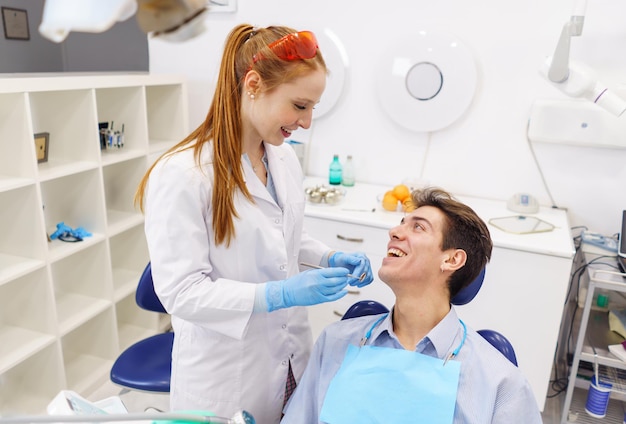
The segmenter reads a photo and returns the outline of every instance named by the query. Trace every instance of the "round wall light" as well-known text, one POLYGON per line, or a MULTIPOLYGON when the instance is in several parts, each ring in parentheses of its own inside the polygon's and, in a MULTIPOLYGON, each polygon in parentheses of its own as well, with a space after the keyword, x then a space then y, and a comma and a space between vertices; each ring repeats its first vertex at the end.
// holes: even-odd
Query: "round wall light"
POLYGON ((346 50, 340 38, 331 29, 327 27, 320 31, 314 30, 319 46, 321 52, 323 53, 326 64, 329 71, 328 75, 326 88, 319 103, 315 107, 313 114, 313 119, 318 119, 327 114, 332 110, 339 101, 343 94, 347 76, 348 62, 348 58, 346 50))
POLYGON ((476 66, 471 52, 457 37, 451 34, 422 30, 413 35, 405 36, 390 43, 390 48, 385 50, 378 71, 377 89, 379 98, 384 109, 392 120, 403 127, 418 132, 426 132, 440 130, 450 125, 464 113, 470 105, 476 90, 477 78, 476 66))

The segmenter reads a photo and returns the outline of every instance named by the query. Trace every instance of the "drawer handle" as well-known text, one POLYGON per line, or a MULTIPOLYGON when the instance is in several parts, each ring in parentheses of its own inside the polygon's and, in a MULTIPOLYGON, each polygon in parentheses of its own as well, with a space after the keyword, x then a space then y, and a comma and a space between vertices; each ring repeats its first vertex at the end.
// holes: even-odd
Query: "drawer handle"
POLYGON ((333 312, 336 316, 343 317, 343 314, 336 310, 333 311, 333 312))
POLYGON ((352 295, 356 295, 360 294, 360 291, 358 290, 352 290, 348 289, 347 292, 347 294, 352 295))
POLYGON ((363 243, 364 239, 362 238, 356 238, 346 237, 339 234, 337 234, 337 238, 344 241, 358 243, 363 243))

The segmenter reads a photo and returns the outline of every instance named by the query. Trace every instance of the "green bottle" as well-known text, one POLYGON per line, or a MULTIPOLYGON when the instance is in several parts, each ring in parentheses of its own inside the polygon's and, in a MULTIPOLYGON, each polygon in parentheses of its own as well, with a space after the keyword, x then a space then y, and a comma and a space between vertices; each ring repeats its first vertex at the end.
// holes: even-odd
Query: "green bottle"
POLYGON ((342 166, 339 160, 339 155, 335 154, 331 163, 329 167, 329 184, 334 185, 340 185, 342 182, 342 166))

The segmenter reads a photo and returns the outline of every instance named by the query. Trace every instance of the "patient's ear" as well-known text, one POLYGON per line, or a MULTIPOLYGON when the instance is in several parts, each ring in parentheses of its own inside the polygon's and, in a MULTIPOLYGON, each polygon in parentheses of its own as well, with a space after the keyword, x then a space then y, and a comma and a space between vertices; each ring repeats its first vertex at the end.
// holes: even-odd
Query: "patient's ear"
POLYGON ((467 258, 466 252, 462 249, 451 249, 445 253, 444 259, 441 265, 441 271, 455 271, 464 266, 466 262, 467 258))

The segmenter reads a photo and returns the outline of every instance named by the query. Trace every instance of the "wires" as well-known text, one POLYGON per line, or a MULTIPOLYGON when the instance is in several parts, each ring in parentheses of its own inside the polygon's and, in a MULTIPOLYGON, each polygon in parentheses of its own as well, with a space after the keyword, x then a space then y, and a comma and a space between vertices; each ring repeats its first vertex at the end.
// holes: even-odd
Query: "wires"
POLYGON ((527 125, 526 138, 531 154, 539 172, 542 182, 552 204, 552 208, 558 208, 551 193, 542 170, 540 166, 533 148, 532 143, 528 135, 528 127, 530 124, 530 119, 527 125))

